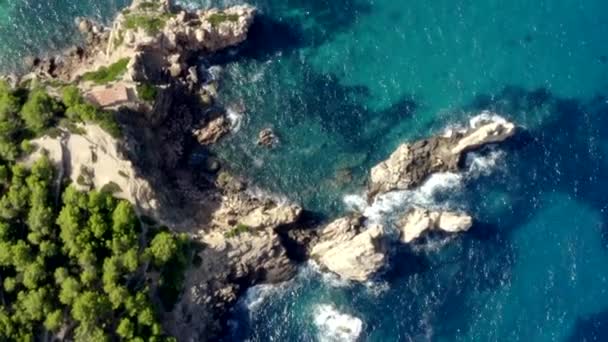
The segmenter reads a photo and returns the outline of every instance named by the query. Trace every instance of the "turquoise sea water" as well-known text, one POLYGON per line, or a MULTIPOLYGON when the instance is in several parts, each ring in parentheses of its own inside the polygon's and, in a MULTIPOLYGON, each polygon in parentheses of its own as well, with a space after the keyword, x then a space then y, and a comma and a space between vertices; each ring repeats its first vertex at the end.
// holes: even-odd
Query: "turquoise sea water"
MULTIPOLYGON (((247 109, 237 133, 217 147, 217 153, 230 160, 230 167, 252 178, 261 187, 304 204, 308 208, 330 217, 347 212, 344 197, 362 192, 367 169, 384 158, 401 142, 442 131, 448 125, 463 124, 483 110, 492 110, 526 128, 515 141, 499 148, 499 157, 480 174, 468 175, 460 184, 429 200, 438 205, 469 210, 478 222, 470 232, 451 239, 436 235, 412 247, 395 246, 388 272, 367 285, 343 284, 306 266, 296 280, 279 288, 257 288, 232 314, 233 328, 224 339, 228 341, 333 341, 339 336, 366 341, 608 341, 608 160, 608 43, 607 2, 598 0, 483 1, 479 0, 396 1, 386 0, 253 0, 263 13, 239 54, 227 54, 209 62, 224 64, 223 104, 243 103, 247 109), (273 126, 282 144, 270 152, 254 146, 259 129, 273 126), (344 176, 347 169, 354 176, 351 182, 344 176), (339 326, 350 326, 352 336, 339 326)), ((59 47, 72 39, 68 32, 76 15, 94 15, 104 20, 127 1, 0 1, 0 70, 14 70, 22 56, 59 47)), ((228 5, 239 1, 189 1, 190 6, 228 5)))

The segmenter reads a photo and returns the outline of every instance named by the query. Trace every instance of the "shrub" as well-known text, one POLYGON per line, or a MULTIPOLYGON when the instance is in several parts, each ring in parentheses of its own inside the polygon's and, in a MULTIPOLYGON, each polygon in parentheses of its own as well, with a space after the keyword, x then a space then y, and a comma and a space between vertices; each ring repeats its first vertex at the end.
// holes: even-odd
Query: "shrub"
POLYGON ((148 83, 144 83, 137 86, 137 92, 141 100, 148 102, 153 102, 156 98, 158 92, 157 88, 153 85, 148 83))
POLYGON ((238 21, 239 17, 240 16, 233 14, 219 13, 215 13, 211 15, 207 19, 213 27, 217 27, 218 26, 222 23, 227 21, 234 22, 238 21))
POLYGON ((88 72, 83 75, 83 80, 93 82, 97 84, 107 84, 115 81, 119 79, 126 71, 128 65, 130 61, 130 58, 124 58, 106 67, 104 66, 100 67, 97 71, 92 72, 88 72))
POLYGON ((167 20, 173 15, 167 14, 160 15, 142 14, 130 14, 125 16, 124 27, 125 29, 135 30, 140 28, 150 35, 154 35, 160 32, 164 27, 167 20))
POLYGON ((233 228, 229 231, 225 233, 225 237, 230 238, 236 237, 244 233, 246 233, 250 231, 250 227, 241 223, 238 224, 233 228))
POLYGON ((111 181, 102 187, 100 191, 101 192, 103 193, 114 194, 122 192, 122 190, 120 186, 116 183, 111 181))
POLYGON ((21 116, 28 128, 35 133, 41 133, 50 126, 55 116, 61 109, 61 107, 58 102, 54 100, 51 96, 41 89, 36 89, 31 91, 27 100, 21 110, 21 116))

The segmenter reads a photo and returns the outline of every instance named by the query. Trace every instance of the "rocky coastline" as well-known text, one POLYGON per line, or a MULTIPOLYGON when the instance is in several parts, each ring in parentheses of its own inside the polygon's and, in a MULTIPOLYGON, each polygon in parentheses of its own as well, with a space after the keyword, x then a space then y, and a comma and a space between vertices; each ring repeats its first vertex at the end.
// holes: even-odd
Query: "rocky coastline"
MULTIPOLYGON (((59 56, 27 59, 31 72, 12 82, 21 85, 36 82, 48 87, 52 94, 55 84, 76 86, 93 105, 115 112, 124 134, 121 138, 112 137, 95 125, 85 125, 76 131, 62 130, 57 137, 42 137, 32 142, 41 150, 46 150, 62 175, 83 188, 98 189, 110 183, 118 187, 116 195, 133 203, 141 216, 150 217, 175 231, 187 233, 199 246, 197 253, 199 262, 187 271, 182 295, 172 311, 163 314, 162 320, 166 330, 180 341, 211 341, 225 329, 225 315, 243 292, 257 284, 282 282, 291 279, 302 261, 312 258, 323 268, 351 281, 364 282, 378 274, 388 263, 391 241, 386 227, 359 214, 353 214, 322 225, 306 223, 305 210, 298 205, 255 194, 248 182, 231 173, 207 148, 231 132, 226 110, 216 105, 215 100, 222 84, 208 69, 201 67, 200 59, 244 42, 256 16, 256 9, 246 5, 220 9, 188 11, 167 0, 156 1, 134 0, 130 7, 122 11, 109 28, 85 19, 79 21, 78 28, 85 38, 83 46, 70 48, 59 56), (113 66, 125 63, 124 70, 114 78, 96 79, 92 76, 103 67, 110 74, 113 66), (192 156, 196 154, 205 156, 194 164, 192 156)), ((485 120, 467 129, 402 145, 385 161, 371 169, 367 195, 369 202, 389 192, 417 188, 434 173, 460 172, 465 154, 510 139, 516 132, 516 125, 507 121, 485 120)), ((466 231, 472 227, 474 218, 465 213, 436 211, 426 208, 415 207, 405 212, 399 223, 399 243, 411 243, 430 231, 454 233, 466 231)), ((279 141, 271 129, 260 131, 258 145, 273 148, 279 141)))

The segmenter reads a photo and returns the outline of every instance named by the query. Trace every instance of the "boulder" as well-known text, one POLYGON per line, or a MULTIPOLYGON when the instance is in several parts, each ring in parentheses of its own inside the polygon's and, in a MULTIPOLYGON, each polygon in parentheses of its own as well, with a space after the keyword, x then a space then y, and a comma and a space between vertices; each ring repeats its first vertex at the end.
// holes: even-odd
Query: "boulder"
POLYGON ((454 233, 466 231, 472 227, 472 217, 464 213, 452 212, 433 211, 415 207, 406 214, 400 221, 400 238, 402 242, 409 243, 419 238, 425 233, 429 231, 436 230, 454 233))
POLYGON ((367 228, 363 227, 363 218, 359 217, 351 218, 347 217, 336 220, 324 228, 319 242, 311 250, 311 257, 323 267, 345 279, 363 282, 368 280, 384 266, 386 258, 382 227, 378 225, 373 225, 367 228))
POLYGON ((210 145, 216 143, 230 131, 230 124, 228 120, 222 115, 221 115, 211 120, 205 125, 199 128, 194 130, 193 133, 197 139, 200 144, 205 145, 210 145))
POLYGON ((258 138, 257 144, 258 146, 262 146, 270 148, 276 146, 277 143, 278 145, 278 139, 277 137, 271 128, 267 128, 260 131, 258 138))

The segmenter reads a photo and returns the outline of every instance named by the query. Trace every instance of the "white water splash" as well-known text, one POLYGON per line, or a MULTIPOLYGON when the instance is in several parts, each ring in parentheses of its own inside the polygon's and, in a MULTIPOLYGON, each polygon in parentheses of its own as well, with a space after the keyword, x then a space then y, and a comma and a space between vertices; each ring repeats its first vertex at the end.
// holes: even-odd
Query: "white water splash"
POLYGON ((401 212, 414 205, 422 206, 431 208, 440 206, 435 199, 437 193, 445 191, 457 191, 463 184, 463 179, 462 175, 451 173, 438 173, 433 175, 418 189, 412 190, 394 191, 377 196, 372 204, 368 205, 364 195, 346 195, 343 200, 348 210, 361 212, 372 223, 380 223, 384 222, 387 216, 395 212, 401 212))
POLYGON ((314 323, 318 329, 318 340, 324 342, 341 342, 356 341, 359 337, 363 328, 363 323, 361 319, 347 314, 342 313, 336 309, 333 305, 327 304, 319 304, 314 311, 314 323))
POLYGON ((231 107, 227 107, 229 108, 226 108, 226 115, 229 121, 231 126, 231 130, 236 133, 240 130, 244 117, 244 113, 241 112, 231 107))
POLYGON ((510 122, 503 117, 495 113, 488 111, 484 111, 470 119, 469 124, 470 128, 474 129, 482 125, 490 122, 494 122, 502 124, 507 124, 510 122))
POLYGON ((334 288, 343 288, 351 286, 353 284, 349 281, 344 279, 333 273, 329 272, 324 272, 318 264, 313 260, 309 260, 302 270, 301 275, 304 276, 315 274, 321 277, 324 284, 334 288))
POLYGON ((440 136, 447 137, 451 137, 455 132, 462 133, 466 133, 468 130, 477 128, 482 125, 490 122, 494 122, 503 124, 507 124, 509 122, 505 118, 495 113, 486 110, 471 118, 468 123, 468 127, 465 125, 457 123, 451 124, 446 127, 440 136))
MULTIPOLYGON (((475 179, 482 176, 487 176, 499 168, 503 161, 506 153, 490 146, 489 152, 482 153, 476 152, 467 154, 465 162, 465 169, 461 174, 451 173, 442 173, 432 174, 423 185, 413 190, 394 191, 377 196, 372 204, 368 204, 365 194, 351 194, 344 196, 343 201, 346 207, 350 211, 358 212, 367 217, 370 223, 384 223, 397 213, 403 213, 413 206, 420 206, 431 209, 440 209, 449 210, 452 204, 448 202, 437 202, 437 194, 460 191, 466 180, 475 179)), ((484 123, 491 122, 508 122, 504 118, 492 112, 485 111, 470 119, 469 124, 470 128, 475 128, 484 123)), ((451 126, 443 135, 450 135, 455 130, 467 131, 466 128, 451 126)))
POLYGON ((277 295, 286 288, 287 285, 281 284, 279 285, 258 285, 251 288, 247 290, 246 294, 242 300, 241 299, 241 304, 245 306, 250 314, 254 312, 259 309, 264 302, 271 297, 277 295))
POLYGON ((473 179, 483 176, 489 176, 493 172, 497 170, 504 160, 506 153, 503 151, 495 149, 491 149, 490 152, 484 155, 474 152, 467 154, 466 159, 467 170, 466 173, 467 177, 473 179))

